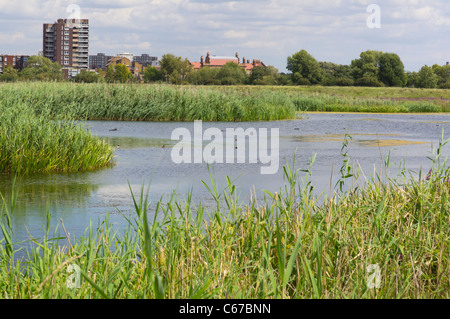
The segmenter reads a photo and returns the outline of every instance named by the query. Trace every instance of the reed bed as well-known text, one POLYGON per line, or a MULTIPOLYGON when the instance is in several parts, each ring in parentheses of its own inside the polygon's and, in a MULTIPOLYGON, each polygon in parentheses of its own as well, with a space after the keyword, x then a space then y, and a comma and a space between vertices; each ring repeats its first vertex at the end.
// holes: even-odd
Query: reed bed
POLYGON ((130 194, 136 208, 132 218, 127 218, 127 229, 122 233, 115 231, 107 217, 87 230, 85 235, 77 240, 50 234, 50 215, 47 210, 46 235, 41 239, 31 239, 34 248, 28 250, 26 260, 13 261, 18 249, 14 242, 10 217, 14 210, 15 194, 3 204, 1 229, 3 233, 0 248, 0 298, 116 298, 169 298, 173 299, 202 298, 247 298, 252 299, 289 298, 450 298, 450 189, 448 179, 450 171, 438 152, 428 176, 413 176, 411 172, 404 170, 395 178, 383 178, 377 173, 356 187, 344 187, 356 174, 345 157, 341 170, 341 177, 331 198, 312 195, 313 186, 310 181, 310 168, 302 170, 308 174, 300 181, 300 170, 292 171, 289 165, 284 166, 285 187, 277 193, 266 192, 264 201, 253 199, 246 205, 241 204, 235 187, 229 179, 225 190, 218 190, 213 179, 204 183, 217 205, 208 208, 192 203, 189 194, 183 201, 174 197, 149 204, 143 187, 139 196, 130 194), (80 281, 76 280, 73 264, 79 267, 80 281))
POLYGON ((13 107, 24 104, 33 108, 37 114, 49 114, 56 116, 61 114, 70 115, 72 119, 87 120, 171 121, 192 121, 196 120, 211 121, 265 121, 295 119, 298 112, 360 112, 387 113, 446 112, 450 111, 450 101, 445 90, 366 88, 301 87, 221 86, 176 86, 157 84, 153 85, 119 84, 32 83, 31 83, 16 83, 0 85, 0 101, 4 106, 13 107))
POLYGON ((7 84, 0 86, 0 100, 7 106, 13 107, 18 104, 24 104, 31 105, 37 113, 49 113, 54 115, 69 114, 75 119, 92 120, 166 121, 192 121, 196 120, 211 121, 265 121, 291 119, 296 118, 296 112, 293 102, 282 93, 274 94, 270 92, 256 92, 252 94, 242 94, 238 91, 225 93, 218 90, 214 90, 180 86, 158 85, 81 84, 67 83, 18 83, 10 85, 7 84))
POLYGON ((356 112, 379 113, 425 113, 450 112, 450 90, 417 89, 405 88, 376 88, 354 87, 325 87, 319 86, 301 87, 297 86, 293 87, 275 86, 242 86, 233 88, 227 87, 214 87, 214 89, 224 92, 228 92, 232 90, 238 90, 247 94, 255 94, 255 92, 273 92, 273 94, 283 94, 293 102, 298 112, 356 112))
POLYGON ((93 136, 85 127, 75 124, 66 117, 53 118, 50 114, 41 113, 37 115, 29 105, 18 105, 12 107, 0 106, 0 174, 26 175, 39 173, 87 171, 109 166, 113 164, 114 149, 105 141, 93 136))

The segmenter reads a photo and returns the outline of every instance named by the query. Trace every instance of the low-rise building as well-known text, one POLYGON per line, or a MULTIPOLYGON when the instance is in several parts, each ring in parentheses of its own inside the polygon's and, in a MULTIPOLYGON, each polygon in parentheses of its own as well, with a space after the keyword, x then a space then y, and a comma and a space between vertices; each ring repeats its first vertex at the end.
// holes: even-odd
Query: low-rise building
POLYGON ((0 74, 2 74, 4 70, 8 67, 11 67, 16 69, 20 71, 21 70, 25 67, 28 61, 29 56, 21 55, 0 55, 0 74))
POLYGON ((134 56, 133 61, 141 64, 145 67, 152 66, 157 66, 159 65, 158 61, 158 57, 151 56, 148 54, 141 54, 141 56, 134 56))
POLYGON ((119 64, 124 64, 122 65, 128 66, 127 67, 135 78, 139 81, 143 81, 143 76, 146 67, 141 63, 134 61, 129 61, 131 60, 125 57, 117 56, 110 59, 107 64, 107 67, 111 66, 109 65, 115 66, 119 64))
POLYGON ((107 65, 109 60, 113 58, 113 56, 109 56, 103 53, 99 53, 96 55, 90 55, 89 58, 89 68, 92 69, 105 69, 107 65))
POLYGON ((202 55, 199 62, 190 62, 194 70, 199 69, 205 67, 218 68, 222 68, 226 63, 231 62, 238 64, 241 68, 245 70, 247 74, 250 74, 252 69, 257 66, 261 66, 266 67, 266 65, 260 60, 252 60, 252 62, 244 57, 241 61, 237 52, 234 56, 221 56, 211 55, 208 51, 205 59, 202 55))

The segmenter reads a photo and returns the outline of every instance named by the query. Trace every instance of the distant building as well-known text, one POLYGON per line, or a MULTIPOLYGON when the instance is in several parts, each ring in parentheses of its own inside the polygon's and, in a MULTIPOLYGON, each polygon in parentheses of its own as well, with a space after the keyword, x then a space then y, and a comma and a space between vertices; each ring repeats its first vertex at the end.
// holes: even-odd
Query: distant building
POLYGON ((125 57, 117 56, 109 60, 107 64, 107 67, 111 66, 109 65, 115 66, 119 64, 125 65, 130 71, 135 78, 140 81, 143 81, 143 75, 146 68, 144 65, 136 61, 129 61, 131 60, 125 57))
POLYGON ((25 67, 28 61, 29 56, 19 55, 0 55, 0 74, 2 74, 7 67, 11 67, 16 69, 20 71, 21 70, 25 67))
POLYGON ((112 59, 114 57, 112 56, 108 56, 103 53, 99 53, 96 55, 90 55, 89 58, 89 68, 92 69, 105 69, 108 63, 108 61, 112 59))
POLYGON ((89 58, 88 54, 89 44, 89 19, 83 19, 79 20, 71 19, 59 19, 54 24, 43 24, 43 56, 48 58, 54 62, 60 63, 67 77, 72 77, 78 74, 83 70, 87 70, 89 66, 89 58))
POLYGON ((143 54, 140 56, 134 56, 133 61, 137 62, 141 64, 145 67, 150 66, 157 66, 159 65, 158 61, 158 57, 151 56, 148 54, 143 54))
POLYGON ((446 65, 450 65, 450 62, 446 62, 446 65))
POLYGON ((122 64, 128 66, 126 67, 130 67, 132 62, 130 61, 133 61, 128 58, 119 56, 115 56, 108 60, 106 67, 110 66, 111 65, 116 66, 114 65, 122 64))
POLYGON ((245 70, 247 74, 250 74, 252 69, 257 66, 261 66, 266 67, 266 65, 260 60, 253 60, 252 62, 244 57, 241 61, 237 52, 235 56, 219 56, 211 55, 208 51, 205 59, 203 56, 200 58, 200 62, 190 62, 194 70, 199 69, 205 67, 218 68, 222 68, 226 63, 231 62, 238 64, 241 68, 245 70))
POLYGON ((117 57, 126 58, 131 62, 134 60, 134 54, 130 53, 120 53, 116 55, 117 57))

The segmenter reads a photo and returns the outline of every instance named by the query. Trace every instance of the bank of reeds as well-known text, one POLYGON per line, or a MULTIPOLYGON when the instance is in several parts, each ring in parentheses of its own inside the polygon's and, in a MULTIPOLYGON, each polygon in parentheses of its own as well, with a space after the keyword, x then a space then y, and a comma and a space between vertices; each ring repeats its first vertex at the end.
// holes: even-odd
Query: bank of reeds
POLYGON ((425 113, 450 112, 450 96, 446 90, 432 90, 404 88, 375 88, 353 87, 323 87, 319 86, 301 87, 297 86, 293 87, 275 86, 242 86, 240 87, 215 87, 215 89, 224 92, 228 92, 232 90, 237 90, 251 94, 258 92, 273 92, 273 94, 285 94, 294 104, 297 111, 310 112, 356 112, 379 113, 425 113))
POLYGON ((25 261, 12 262, 16 254, 10 218, 15 198, 5 201, 1 226, 3 235, 0 247, 0 298, 252 298, 450 298, 450 205, 449 168, 437 155, 430 175, 413 178, 408 171, 403 171, 400 179, 384 179, 377 175, 367 180, 363 187, 350 189, 343 187, 354 173, 345 159, 341 171, 341 178, 333 183, 339 186, 330 199, 312 196, 312 185, 308 176, 300 183, 299 172, 285 165, 285 188, 278 193, 267 192, 264 201, 251 200, 247 205, 240 204, 234 185, 228 179, 228 188, 218 191, 213 179, 205 183, 218 205, 211 208, 193 205, 189 196, 184 200, 174 198, 149 204, 143 189, 139 196, 133 196, 135 207, 135 217, 127 220, 128 226, 124 233, 116 232, 106 217, 97 227, 91 226, 83 237, 78 240, 52 237, 50 233, 50 215, 47 211, 46 237, 32 240, 35 249, 29 249, 25 261))
POLYGON ((270 92, 256 92, 252 94, 243 94, 238 91, 222 92, 218 90, 203 89, 194 87, 161 85, 80 84, 66 83, 15 83, 0 86, 0 102, 9 107, 13 107, 18 104, 24 104, 31 105, 37 113, 48 112, 55 115, 62 114, 70 114, 74 119, 101 120, 158 121, 192 121, 196 120, 211 121, 265 121, 291 119, 296 118, 296 110, 291 100, 282 93, 274 94, 270 92))
MULTIPOLYGON (((90 120, 169 121, 266 121, 292 119, 297 117, 296 112, 353 112, 394 113, 445 112, 450 111, 450 100, 438 97, 418 98, 409 98, 417 91, 418 96, 425 94, 421 89, 402 89, 388 90, 378 87, 380 96, 375 96, 376 89, 359 89, 356 93, 351 90, 333 92, 333 88, 317 88, 313 91, 295 87, 268 87, 236 86, 230 87, 150 85, 50 83, 15 83, 0 85, 0 103, 5 106, 29 105, 38 113, 49 113, 55 116, 61 114, 70 115, 73 119, 90 120), (400 97, 403 91, 406 97, 400 97)), ((428 94, 435 94, 433 90, 428 94)))
POLYGON ((433 113, 450 111, 450 109, 429 101, 413 101, 405 100, 401 101, 388 99, 366 98, 342 97, 318 94, 314 94, 309 96, 298 96, 292 98, 295 105, 298 111, 315 112, 355 112, 378 113, 433 113))
POLYGON ((61 172, 72 172, 92 170, 108 166, 112 164, 114 149, 105 141, 93 136, 84 126, 76 125, 71 120, 61 116, 56 118, 49 114, 41 113, 37 115, 30 105, 15 104, 11 107, 0 105, 0 174, 10 174, 25 175, 38 173, 61 172))

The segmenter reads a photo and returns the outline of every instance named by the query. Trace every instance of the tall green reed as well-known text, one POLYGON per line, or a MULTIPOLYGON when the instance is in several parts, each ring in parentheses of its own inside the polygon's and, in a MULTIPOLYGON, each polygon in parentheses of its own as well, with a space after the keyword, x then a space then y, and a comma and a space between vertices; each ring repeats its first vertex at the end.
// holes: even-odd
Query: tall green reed
MULTIPOLYGON (((322 199, 320 195, 313 195, 311 178, 314 155, 308 169, 296 169, 295 163, 284 167, 285 187, 276 192, 265 191, 263 199, 254 194, 248 204, 240 204, 235 185, 229 178, 223 190, 219 189, 213 178, 206 184, 215 202, 213 206, 193 205, 190 193, 183 202, 174 195, 166 200, 162 198, 153 204, 148 201, 148 193, 143 186, 138 197, 130 190, 135 209, 123 232, 115 231, 107 218, 88 230, 87 234, 65 249, 55 246, 49 246, 51 253, 43 257, 43 249, 32 251, 27 263, 21 265, 26 271, 21 275, 6 271, 7 252, 3 248, 0 253, 0 297, 7 298, 267 298, 448 298, 450 289, 450 239, 449 235, 450 209, 450 188, 445 178, 411 178, 407 170, 394 179, 387 177, 380 181, 375 175, 356 191, 341 192, 339 182, 330 198, 322 199), (72 263, 78 264, 82 273, 81 287, 77 289, 67 288, 67 266, 72 263), (368 269, 378 268, 379 286, 371 287, 368 269)), ((343 168, 347 167, 348 156, 343 156, 343 168)), ((344 186, 350 179, 343 178, 344 186)))
POLYGON ((114 149, 105 141, 93 136, 85 127, 74 123, 71 119, 61 115, 53 119, 47 111, 37 115, 31 106, 17 105, 13 107, 0 107, 0 173, 24 175, 37 173, 60 172, 70 172, 92 170, 108 166, 112 164, 114 149))

